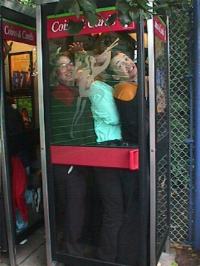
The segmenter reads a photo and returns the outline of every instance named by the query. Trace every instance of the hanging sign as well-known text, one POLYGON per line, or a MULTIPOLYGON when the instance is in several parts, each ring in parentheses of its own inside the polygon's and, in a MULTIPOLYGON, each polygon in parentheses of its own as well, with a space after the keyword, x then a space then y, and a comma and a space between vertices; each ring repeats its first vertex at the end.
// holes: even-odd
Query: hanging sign
POLYGON ((154 27, 155 35, 161 40, 165 42, 166 42, 167 39, 166 26, 159 17, 154 17, 154 27))
POLYGON ((30 27, 20 24, 12 22, 13 21, 4 20, 3 23, 3 36, 4 40, 9 40, 24 43, 32 45, 36 45, 36 32, 34 28, 30 27))
POLYGON ((49 39, 58 38, 63 38, 69 36, 68 30, 69 26, 69 22, 71 21, 79 23, 83 22, 83 27, 79 34, 79 35, 90 34, 103 33, 108 32, 133 30, 136 28, 136 24, 133 21, 131 24, 123 26, 117 18, 116 19, 112 24, 113 25, 107 25, 107 21, 112 15, 117 14, 117 12, 115 8, 105 8, 103 9, 98 9, 97 13, 98 13, 97 23, 93 26, 91 25, 87 19, 83 16, 80 16, 78 19, 76 16, 69 14, 64 14, 56 16, 50 16, 48 17, 47 26, 47 36, 49 39))

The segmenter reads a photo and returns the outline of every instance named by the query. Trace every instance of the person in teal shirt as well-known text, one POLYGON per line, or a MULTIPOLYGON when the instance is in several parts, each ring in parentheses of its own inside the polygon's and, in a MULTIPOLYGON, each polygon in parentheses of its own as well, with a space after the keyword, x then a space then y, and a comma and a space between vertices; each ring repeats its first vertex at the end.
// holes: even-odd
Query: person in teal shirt
MULTIPOLYGON (((77 83, 81 92, 88 96, 91 104, 91 110, 94 121, 94 128, 96 136, 96 141, 97 145, 106 146, 106 147, 111 146, 121 145, 121 131, 119 117, 113 95, 113 88, 103 81, 97 79, 97 76, 101 73, 95 63, 93 64, 89 64, 88 69, 85 65, 81 68, 79 67, 76 74, 77 78, 77 83), (96 65, 96 72, 94 68, 89 67, 96 65)), ((94 169, 94 177, 97 188, 103 206, 102 223, 100 233, 99 245, 97 249, 96 256, 98 259, 110 262, 114 262, 117 260, 118 250, 118 239, 123 217, 123 198, 120 180, 119 169, 96 167, 94 169)), ((101 71, 104 71, 109 64, 111 56, 111 51, 106 51, 106 55, 105 57, 107 62, 104 66, 100 65, 101 71)))

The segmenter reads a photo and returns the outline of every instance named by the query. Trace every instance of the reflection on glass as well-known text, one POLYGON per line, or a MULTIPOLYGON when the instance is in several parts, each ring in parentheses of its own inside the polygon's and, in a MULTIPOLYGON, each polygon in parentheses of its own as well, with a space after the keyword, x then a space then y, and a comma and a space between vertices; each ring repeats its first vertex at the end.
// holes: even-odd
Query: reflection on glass
MULTIPOLYGON (((49 41, 50 59, 49 66, 50 72, 50 139, 51 145, 75 145, 115 147, 125 147, 138 144, 138 101, 137 68, 135 61, 135 41, 127 34, 96 34, 92 36, 81 36, 49 41)), ((108 168, 72 166, 68 165, 53 165, 55 196, 57 249, 75 256, 90 257, 106 261, 130 265, 136 262, 138 255, 137 251, 139 214, 138 193, 138 172, 108 168)))
POLYGON ((90 110, 89 99, 85 98, 83 103, 79 99, 78 88, 74 84, 74 55, 66 51, 62 53, 56 54, 53 62, 55 65, 51 76, 52 80, 55 84, 52 91, 51 104, 52 133, 52 143, 57 144, 74 144, 78 145, 82 144, 89 145, 94 143, 95 139, 93 128, 93 123, 90 110))
POLYGON ((125 265, 136 265, 138 259, 139 223, 139 186, 138 171, 133 172, 126 170, 73 166, 75 167, 67 166, 54 165, 54 170, 55 206, 57 249, 62 252, 77 256, 93 258, 125 265))
POLYGON ((138 127, 137 88, 137 68, 134 61, 135 49, 135 41, 128 35, 123 34, 123 38, 118 34, 97 34, 93 36, 83 36, 63 40, 63 44, 55 46, 55 41, 49 41, 49 48, 51 52, 50 65, 50 80, 51 96, 50 100, 51 124, 51 143, 55 145, 85 145, 94 146, 98 144, 106 145, 108 141, 114 141, 114 145, 125 146, 137 144, 138 127), (55 51, 51 51, 53 46, 55 51))

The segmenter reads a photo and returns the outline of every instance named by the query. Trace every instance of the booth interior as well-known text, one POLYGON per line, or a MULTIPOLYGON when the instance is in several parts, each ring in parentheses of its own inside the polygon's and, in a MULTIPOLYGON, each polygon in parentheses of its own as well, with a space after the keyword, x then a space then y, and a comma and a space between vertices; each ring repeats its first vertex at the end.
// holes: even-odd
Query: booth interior
POLYGON ((10 199, 12 207, 12 216, 10 219, 13 225, 16 243, 21 243, 34 230, 43 224, 42 188, 39 129, 39 118, 37 74, 36 49, 36 30, 33 22, 31 26, 28 22, 35 20, 25 15, 3 7, 2 12, 3 18, 2 22, 3 42, 3 57, 4 61, 3 78, 5 121, 5 137, 7 154, 6 161, 8 165, 8 178, 10 186, 8 191, 10 199), (4 10, 6 15, 4 19, 4 10))

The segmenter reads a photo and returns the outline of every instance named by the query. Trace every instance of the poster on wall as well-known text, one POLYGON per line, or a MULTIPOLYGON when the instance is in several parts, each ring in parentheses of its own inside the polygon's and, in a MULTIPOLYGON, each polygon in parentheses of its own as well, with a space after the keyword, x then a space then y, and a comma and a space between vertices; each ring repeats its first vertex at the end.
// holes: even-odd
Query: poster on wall
POLYGON ((32 67, 32 52, 24 52, 20 53, 9 54, 10 76, 10 80, 11 90, 13 93, 22 90, 26 89, 24 90, 32 89, 32 79, 31 75, 32 67))

